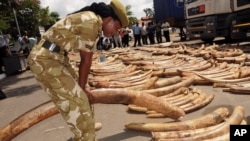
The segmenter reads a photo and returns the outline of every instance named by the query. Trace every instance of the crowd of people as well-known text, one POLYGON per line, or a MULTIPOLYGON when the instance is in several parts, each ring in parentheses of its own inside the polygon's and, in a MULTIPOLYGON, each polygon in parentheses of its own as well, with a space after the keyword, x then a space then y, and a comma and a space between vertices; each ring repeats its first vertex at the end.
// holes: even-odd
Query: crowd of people
POLYGON ((114 35, 110 37, 104 37, 100 38, 102 46, 102 48, 100 47, 97 49, 102 49, 107 50, 113 47, 114 48, 119 47, 127 47, 131 46, 134 47, 139 46, 152 44, 159 43, 163 43, 163 39, 164 37, 166 42, 170 42, 170 31, 169 33, 170 24, 166 21, 162 22, 164 23, 155 22, 157 23, 149 22, 145 24, 143 21, 140 26, 138 22, 132 27, 133 32, 134 44, 133 42, 130 46, 129 41, 129 28, 127 27, 122 28, 118 30, 118 32, 114 35))
POLYGON ((134 43, 133 47, 144 45, 159 43, 162 43, 163 41, 162 36, 164 36, 166 42, 170 42, 170 37, 169 32, 170 24, 166 21, 162 23, 156 22, 155 24, 152 22, 148 22, 146 25, 143 21, 140 27, 139 23, 137 23, 133 26, 134 36, 134 43))
POLYGON ((117 48, 124 47, 129 47, 129 29, 128 27, 124 27, 120 29, 116 32, 117 33, 109 37, 107 37, 102 34, 98 37, 101 37, 99 38, 99 42, 97 48, 99 50, 108 50, 113 47, 114 48, 119 47, 117 48))

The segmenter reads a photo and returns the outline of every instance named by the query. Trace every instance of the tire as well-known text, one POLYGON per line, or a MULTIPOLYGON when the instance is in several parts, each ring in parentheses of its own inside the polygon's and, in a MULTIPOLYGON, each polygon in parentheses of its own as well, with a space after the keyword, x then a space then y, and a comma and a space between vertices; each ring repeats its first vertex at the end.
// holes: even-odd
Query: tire
POLYGON ((229 35, 225 37, 225 41, 229 43, 232 43, 233 41, 233 40, 230 35, 229 35))
POLYGON ((206 43, 212 43, 215 38, 201 38, 202 41, 206 43))
POLYGON ((225 38, 225 41, 229 43, 232 43, 233 41, 232 37, 231 36, 231 28, 228 29, 228 34, 225 38))

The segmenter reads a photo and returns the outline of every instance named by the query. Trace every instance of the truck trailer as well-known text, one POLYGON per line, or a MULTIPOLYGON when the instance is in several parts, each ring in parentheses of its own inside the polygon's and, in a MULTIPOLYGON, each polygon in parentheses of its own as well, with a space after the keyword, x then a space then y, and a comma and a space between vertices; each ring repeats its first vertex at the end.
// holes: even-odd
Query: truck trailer
POLYGON ((155 0, 153 1, 154 7, 155 17, 154 17, 156 21, 161 22, 168 21, 171 27, 181 28, 180 29, 180 34, 181 40, 185 40, 186 39, 186 35, 183 29, 186 25, 185 26, 184 9, 184 0, 155 0))
POLYGON ((186 22, 186 30, 187 38, 192 39, 200 39, 206 42, 211 42, 217 37, 224 37, 228 40, 237 39, 248 39, 250 36, 250 0, 186 0, 184 4, 184 9, 185 9, 184 13, 186 22))

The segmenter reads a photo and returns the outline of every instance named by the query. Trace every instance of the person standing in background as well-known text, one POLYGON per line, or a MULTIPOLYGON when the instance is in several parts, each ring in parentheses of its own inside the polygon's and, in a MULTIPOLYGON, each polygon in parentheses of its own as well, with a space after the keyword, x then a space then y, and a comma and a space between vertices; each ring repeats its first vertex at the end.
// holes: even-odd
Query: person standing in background
POLYGON ((98 50, 102 50, 103 48, 103 38, 104 40, 103 30, 100 34, 99 32, 99 40, 97 44, 97 48, 98 50))
POLYGON ((147 28, 148 37, 150 42, 150 44, 155 44, 154 36, 155 32, 155 28, 153 24, 153 22, 149 22, 147 28))
POLYGON ((167 21, 166 19, 165 21, 162 25, 163 33, 166 40, 166 42, 170 42, 170 38, 169 31, 170 25, 167 21))
POLYGON ((23 36, 24 37, 22 37, 25 42, 25 43, 29 43, 29 40, 28 31, 24 31, 23 36))
POLYGON ((134 36, 134 47, 136 47, 138 41, 138 46, 141 46, 141 26, 140 28, 138 21, 133 28, 134 36))
POLYGON ((121 31, 123 36, 122 41, 123 47, 129 47, 129 37, 128 28, 126 27, 122 28, 121 31))
POLYGON ((11 53, 8 46, 9 46, 9 40, 10 36, 8 35, 0 35, 0 80, 6 77, 5 71, 6 71, 4 67, 4 58, 11 56, 11 53))
POLYGON ((126 27, 124 29, 124 47, 129 47, 129 29, 130 28, 126 27))
POLYGON ((147 38, 148 34, 147 31, 147 27, 144 23, 143 21, 142 24, 142 28, 141 32, 142 36, 142 41, 143 45, 148 45, 147 38))
POLYGON ((157 22, 155 26, 156 35, 156 39, 158 44, 161 43, 162 43, 162 32, 161 34, 162 30, 161 32, 162 28, 161 30, 161 24, 157 22))
POLYGON ((122 44, 120 34, 118 30, 117 32, 114 36, 113 34, 113 39, 114 43, 113 41, 114 45, 114 49, 116 47, 120 47, 118 48, 123 47, 122 44))
POLYGON ((118 30, 120 36, 122 47, 124 47, 124 42, 123 44, 124 40, 124 30, 126 29, 122 28, 120 30, 119 28, 119 32, 118 30))

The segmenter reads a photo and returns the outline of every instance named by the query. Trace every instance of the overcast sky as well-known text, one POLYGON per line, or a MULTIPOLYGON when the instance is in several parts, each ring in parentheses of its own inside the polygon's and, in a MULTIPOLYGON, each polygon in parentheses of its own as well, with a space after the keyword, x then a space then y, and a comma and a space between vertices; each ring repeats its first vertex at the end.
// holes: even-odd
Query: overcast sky
MULTIPOLYGON (((108 4, 111 1, 109 0, 41 0, 41 6, 44 8, 48 6, 49 6, 50 13, 51 12, 55 12, 59 13, 60 17, 63 17, 69 13, 73 12, 94 2, 103 2, 108 4)), ((142 9, 149 8, 153 9, 153 0, 120 0, 122 4, 127 5, 131 5, 131 10, 133 13, 134 17, 136 17, 139 19, 145 16, 145 12, 142 9)))

